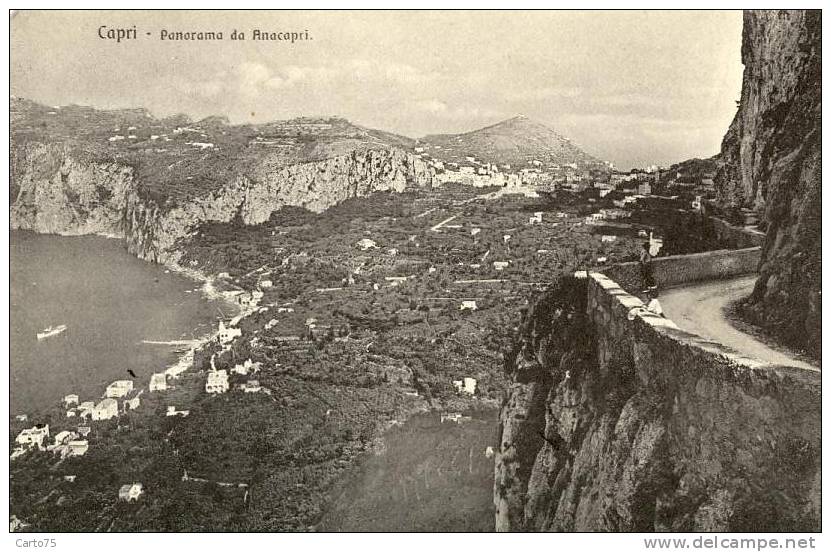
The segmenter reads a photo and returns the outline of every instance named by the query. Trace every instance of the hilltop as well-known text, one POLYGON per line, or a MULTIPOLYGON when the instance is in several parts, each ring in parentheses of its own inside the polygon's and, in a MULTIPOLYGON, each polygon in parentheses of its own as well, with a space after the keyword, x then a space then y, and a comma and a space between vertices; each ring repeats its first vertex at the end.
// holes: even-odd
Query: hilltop
POLYGON ((500 165, 510 165, 513 170, 534 166, 548 167, 555 165, 575 164, 579 166, 601 165, 603 162, 580 149, 567 138, 546 126, 521 115, 477 130, 460 134, 446 134, 428 135, 420 140, 433 156, 449 162, 459 162, 470 156, 500 165))
POLYGON ((76 105, 50 107, 25 99, 12 96, 10 100, 12 156, 38 145, 60 145, 70 151, 75 159, 87 162, 112 163, 131 167, 143 191, 159 198, 184 199, 201 195, 241 176, 254 179, 257 173, 309 162, 317 162, 367 150, 411 150, 416 141, 395 134, 359 126, 339 117, 304 117, 258 124, 229 124, 227 117, 213 116, 194 122, 186 114, 157 118, 144 108, 105 110, 76 105))

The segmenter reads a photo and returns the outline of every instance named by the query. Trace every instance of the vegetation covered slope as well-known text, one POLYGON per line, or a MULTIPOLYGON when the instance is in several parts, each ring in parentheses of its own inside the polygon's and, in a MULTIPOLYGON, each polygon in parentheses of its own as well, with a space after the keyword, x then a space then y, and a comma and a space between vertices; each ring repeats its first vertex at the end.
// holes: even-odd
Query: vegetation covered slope
POLYGON ((569 164, 590 165, 603 164, 600 160, 583 151, 569 140, 548 127, 521 115, 484 128, 461 134, 427 135, 422 141, 428 145, 431 154, 442 159, 455 162, 464 161, 466 156, 470 156, 501 165, 509 164, 513 168, 522 168, 532 166, 533 161, 539 161, 542 166, 569 164))

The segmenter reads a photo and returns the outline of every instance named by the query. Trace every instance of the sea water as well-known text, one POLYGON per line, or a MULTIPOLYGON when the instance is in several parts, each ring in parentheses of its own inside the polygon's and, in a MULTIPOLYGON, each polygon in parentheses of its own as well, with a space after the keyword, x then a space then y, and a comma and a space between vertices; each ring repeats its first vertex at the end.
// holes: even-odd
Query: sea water
POLYGON ((119 379, 133 379, 128 370, 135 374, 135 387, 146 387, 152 373, 163 371, 181 356, 182 345, 148 344, 142 341, 170 342, 196 339, 209 333, 221 315, 229 313, 229 306, 221 301, 207 299, 199 290, 200 283, 155 264, 143 261, 127 253, 122 240, 94 236, 66 237, 13 231, 10 240, 10 405, 12 414, 31 413, 60 402, 65 394, 78 394, 81 401, 99 399, 110 382, 119 379), (38 341, 37 333, 48 327, 66 324, 67 331, 38 341))

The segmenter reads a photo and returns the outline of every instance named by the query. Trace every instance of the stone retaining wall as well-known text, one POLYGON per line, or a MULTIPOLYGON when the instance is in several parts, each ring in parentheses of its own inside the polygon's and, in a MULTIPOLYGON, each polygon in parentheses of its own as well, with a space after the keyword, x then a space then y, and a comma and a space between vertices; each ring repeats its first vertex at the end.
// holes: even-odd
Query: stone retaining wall
MULTIPOLYGON (((712 251, 686 255, 659 257, 652 260, 653 273, 655 281, 660 288, 666 288, 690 282, 730 278, 756 272, 761 254, 761 247, 753 247, 744 249, 712 251)), ((637 294, 642 290, 643 284, 638 262, 628 262, 615 265, 603 270, 603 273, 616 282, 627 292, 637 294)))
POLYGON ((678 328, 672 321, 647 312, 642 302, 604 274, 592 273, 588 275, 587 312, 596 327, 599 377, 635 382, 636 394, 630 401, 639 409, 638 417, 651 418, 650 426, 657 442, 642 452, 644 465, 670 466, 660 477, 676 482, 671 492, 661 489, 664 504, 682 504, 688 499, 694 503, 695 527, 702 530, 820 530, 821 436, 821 380, 819 372, 769 364, 746 357, 726 347, 678 328))

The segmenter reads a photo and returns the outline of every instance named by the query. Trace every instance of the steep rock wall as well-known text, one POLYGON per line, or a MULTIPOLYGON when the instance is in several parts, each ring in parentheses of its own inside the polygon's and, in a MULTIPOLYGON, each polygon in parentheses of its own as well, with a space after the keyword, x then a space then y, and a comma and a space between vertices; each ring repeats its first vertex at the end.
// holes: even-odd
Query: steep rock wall
POLYGON ((585 279, 559 283, 529 310, 518 347, 506 362, 512 381, 500 415, 500 444, 496 459, 495 501, 497 530, 505 531, 779 531, 820 530, 820 384, 818 374, 762 364, 678 329, 672 322, 638 310, 644 305, 605 276, 594 274, 585 279))
POLYGON ((819 11, 791 10, 746 11, 744 18, 742 59, 745 66, 740 107, 723 141, 721 155, 724 162, 716 177, 719 202, 730 206, 755 208, 761 214, 767 237, 760 266, 760 275, 752 295, 745 305, 744 312, 754 322, 778 335, 795 346, 803 347, 818 356, 820 347, 821 295, 821 16, 819 11))
POLYGON ((35 143, 11 149, 10 217, 12 228, 67 235, 96 234, 112 235, 122 233, 122 216, 129 197, 135 190, 132 168, 115 163, 93 162, 80 159, 63 144, 39 144, 35 143))
POLYGON ((142 196, 131 166, 82 160, 63 145, 30 144, 13 152, 11 228, 58 234, 118 234, 124 236, 129 251, 142 258, 157 262, 177 261, 176 242, 205 221, 226 222, 238 217, 246 224, 256 224, 266 221, 273 212, 287 205, 304 207, 319 212, 348 198, 383 191, 402 192, 407 187, 430 187, 434 176, 427 165, 417 157, 397 149, 361 150, 321 161, 275 168, 264 165, 255 167, 250 175, 239 175, 219 189, 172 206, 142 196))

